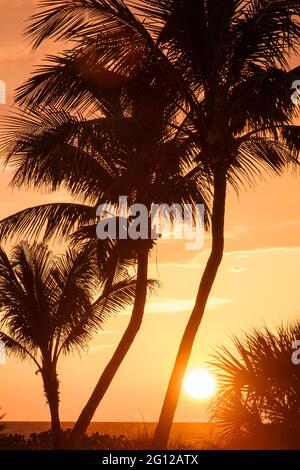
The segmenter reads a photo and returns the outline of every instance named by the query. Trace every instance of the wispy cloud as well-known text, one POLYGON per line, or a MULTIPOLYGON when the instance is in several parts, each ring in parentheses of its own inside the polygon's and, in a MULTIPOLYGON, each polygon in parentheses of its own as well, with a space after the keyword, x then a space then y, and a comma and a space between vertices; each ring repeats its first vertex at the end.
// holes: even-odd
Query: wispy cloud
POLYGON ((247 271, 249 269, 246 267, 239 267, 241 268, 235 267, 230 267, 229 270, 232 273, 239 273, 247 271))
MULTIPOLYGON (((193 309, 195 301, 194 299, 165 298, 164 298, 159 301, 151 302, 146 306, 146 314, 177 314, 191 311, 193 309)), ((219 306, 229 304, 233 302, 233 300, 228 298, 218 297, 211 297, 208 301, 207 305, 207 309, 211 310, 216 308, 219 306)), ((131 315, 131 310, 126 308, 120 315, 131 315)))
POLYGON ((100 333, 102 335, 113 335, 118 333, 118 331, 112 330, 101 330, 100 333))
POLYGON ((234 300, 229 298, 221 297, 212 297, 208 300, 207 304, 207 308, 205 309, 212 310, 223 305, 227 305, 233 303, 234 300))
POLYGON ((277 222, 268 226, 268 229, 272 230, 283 227, 298 225, 300 224, 300 220, 296 219, 292 220, 289 220, 277 222))
POLYGON ((238 250, 228 251, 223 254, 226 256, 236 255, 239 258, 244 258, 250 255, 260 254, 271 253, 280 253, 280 252, 284 253, 295 252, 300 251, 300 246, 282 247, 277 246, 279 247, 267 247, 257 248, 245 250, 238 250))
POLYGON ((149 267, 154 269, 158 268, 158 271, 161 267, 166 268, 172 268, 176 269, 177 268, 182 270, 183 269, 203 269, 206 265, 203 263, 198 264, 193 260, 189 262, 176 263, 170 262, 162 262, 157 264, 155 263, 150 263, 149 267))
POLYGON ((169 314, 180 313, 184 312, 193 308, 194 301, 191 299, 180 299, 166 298, 159 301, 150 303, 146 308, 146 312, 150 314, 169 314))
POLYGON ((96 345, 89 347, 89 352, 94 353, 104 350, 110 349, 114 347, 114 345, 112 344, 109 344, 105 345, 96 345))

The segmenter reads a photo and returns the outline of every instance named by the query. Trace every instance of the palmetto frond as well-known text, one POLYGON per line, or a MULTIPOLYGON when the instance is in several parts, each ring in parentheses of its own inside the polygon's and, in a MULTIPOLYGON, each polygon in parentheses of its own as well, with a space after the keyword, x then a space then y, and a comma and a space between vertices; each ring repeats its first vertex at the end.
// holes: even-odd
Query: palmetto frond
POLYGON ((299 324, 293 324, 286 327, 280 327, 274 332, 268 329, 260 330, 254 330, 240 339, 234 338, 234 349, 219 348, 213 358, 212 364, 215 368, 219 387, 218 393, 211 406, 212 418, 224 428, 227 437, 237 441, 242 433, 260 433, 264 437, 268 436, 268 425, 281 425, 273 435, 281 439, 285 429, 289 437, 292 430, 297 431, 300 409, 299 393, 300 387, 300 375, 298 369, 291 360, 292 344, 299 336, 299 324))

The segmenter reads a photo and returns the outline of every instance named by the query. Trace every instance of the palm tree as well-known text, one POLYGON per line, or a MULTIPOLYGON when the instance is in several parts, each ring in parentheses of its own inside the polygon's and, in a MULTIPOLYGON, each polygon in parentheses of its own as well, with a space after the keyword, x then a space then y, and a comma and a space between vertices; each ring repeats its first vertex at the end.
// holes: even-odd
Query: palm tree
MULTIPOLYGON (((35 15, 27 31, 37 46, 48 37, 64 38, 78 42, 84 37, 87 42, 98 41, 98 50, 106 64, 110 63, 114 72, 125 71, 126 79, 147 56, 151 64, 155 63, 163 79, 153 77, 152 84, 167 83, 179 93, 174 102, 183 115, 179 130, 181 136, 188 136, 198 149, 196 160, 199 170, 213 186, 212 241, 211 252, 199 286, 196 302, 182 339, 155 434, 154 447, 164 448, 167 443, 183 380, 195 337, 204 314, 206 304, 223 255, 225 206, 228 183, 238 190, 240 184, 253 183, 253 177, 260 177, 264 171, 280 174, 289 162, 295 160, 299 146, 299 128, 293 125, 292 119, 298 111, 291 104, 289 87, 296 76, 288 71, 287 56, 298 49, 300 33, 298 21, 300 8, 298 0, 260 0, 231 0, 227 2, 194 0, 188 3, 183 0, 142 0, 138 2, 117 0, 62 0, 55 2, 41 1, 41 11, 35 15)), ((52 75, 44 74, 43 80, 33 80, 19 92, 19 101, 30 107, 34 103, 45 103, 45 94, 49 103, 54 99, 67 106, 80 102, 83 96, 79 82, 70 82, 69 90, 62 93, 58 74, 55 83, 55 98, 51 98, 52 75), (78 98, 74 102, 74 92, 78 98)), ((84 95, 86 104, 90 103, 97 75, 83 73, 79 76, 90 83, 84 95)), ((102 75, 102 84, 108 78, 102 75)), ((177 128, 173 121, 172 128, 177 128)))
MULTIPOLYGON (((177 88, 168 86, 166 78, 157 65, 144 50, 145 46, 135 40, 137 49, 143 56, 143 62, 136 64, 128 76, 113 63, 113 70, 108 47, 113 51, 120 39, 114 36, 114 41, 104 40, 104 45, 96 38, 87 38, 83 35, 79 46, 59 57, 52 57, 51 62, 19 90, 16 101, 24 107, 20 115, 15 116, 9 121, 4 143, 8 152, 7 161, 15 166, 12 184, 18 187, 28 183, 35 187, 47 186, 54 190, 63 185, 76 197, 84 199, 88 204, 53 204, 27 209, 0 222, 0 231, 2 240, 11 233, 37 237, 44 229, 46 238, 58 233, 65 235, 80 227, 89 226, 80 233, 89 239, 95 237, 96 207, 101 203, 110 203, 117 206, 119 195, 127 195, 129 204, 142 203, 150 210, 153 203, 183 203, 198 204, 208 200, 208 185, 205 181, 201 184, 201 172, 192 167, 197 151, 197 145, 178 127, 177 88)), ((112 274, 119 261, 131 264, 137 259, 137 285, 135 301, 129 324, 111 360, 101 375, 73 430, 73 439, 86 430, 99 404, 140 329, 144 314, 147 288, 148 255, 156 240, 150 240, 114 242, 114 255, 110 250, 112 274)), ((103 243, 98 243, 100 251, 103 243)))
POLYGON ((159 45, 181 76, 187 88, 191 110, 190 120, 200 151, 199 159, 206 167, 213 180, 214 196, 212 214, 212 243, 211 252, 200 282, 195 304, 181 341, 154 438, 154 447, 166 447, 181 388, 194 340, 204 314, 206 303, 222 259, 224 248, 224 223, 227 187, 228 183, 237 188, 242 179, 249 183, 253 175, 261 175, 264 170, 280 174, 287 163, 293 161, 298 154, 299 144, 299 127, 292 127, 292 119, 298 112, 291 104, 289 90, 292 82, 288 72, 287 57, 297 50, 300 40, 299 1, 246 1, 234 0, 226 2, 194 0, 188 3, 181 0, 162 2, 155 0, 145 0, 141 2, 140 11, 149 18, 149 28, 156 36, 159 45))
MULTIPOLYGON (((222 259, 224 247, 224 225, 226 194, 228 183, 237 190, 241 184, 253 182, 253 177, 260 177, 264 170, 276 174, 281 173, 289 161, 293 161, 299 147, 299 127, 293 126, 292 119, 297 111, 291 104, 289 87, 296 77, 288 71, 287 57, 296 50, 299 44, 300 30, 298 21, 300 9, 298 0, 260 0, 231 0, 226 2, 199 0, 170 0, 163 2, 159 0, 124 1, 120 0, 82 0, 53 2, 49 0, 41 3, 41 11, 36 14, 27 32, 33 39, 36 47, 47 38, 52 37, 77 40, 77 35, 83 34, 89 40, 96 37, 105 44, 108 58, 116 64, 116 70, 125 69, 128 75, 136 65, 137 43, 146 48, 171 85, 177 87, 183 100, 180 104, 186 126, 184 131, 196 144, 199 149, 197 163, 213 186, 214 199, 212 213, 212 242, 211 253, 201 279, 194 308, 181 341, 154 439, 154 447, 164 448, 167 443, 183 380, 195 337, 201 322, 209 295, 222 259), (108 46, 113 37, 123 37, 114 48, 108 46)), ((21 99, 30 104, 32 100, 40 97, 40 88, 36 87, 34 94, 25 95, 30 89, 21 90, 21 99)))
POLYGON ((262 448, 277 448, 292 449, 299 448, 300 390, 300 369, 292 360, 292 345, 300 336, 300 327, 297 323, 272 331, 267 328, 250 332, 240 339, 234 336, 232 348, 220 347, 214 355, 212 364, 216 369, 216 376, 218 384, 218 392, 210 407, 212 420, 219 426, 222 434, 231 445, 262 448))
POLYGON ((35 365, 42 378, 45 396, 49 405, 54 448, 60 448, 62 444, 61 428, 59 416, 59 384, 57 368, 60 355, 83 349, 91 339, 94 332, 98 331, 107 316, 117 312, 132 302, 135 291, 135 279, 124 279, 99 293, 99 280, 97 262, 85 252, 68 250, 64 256, 55 257, 44 244, 30 244, 23 242, 13 248, 10 259, 1 247, 0 252, 0 304, 1 308, 0 325, 0 340, 4 343, 7 353, 23 359, 30 359, 35 365))

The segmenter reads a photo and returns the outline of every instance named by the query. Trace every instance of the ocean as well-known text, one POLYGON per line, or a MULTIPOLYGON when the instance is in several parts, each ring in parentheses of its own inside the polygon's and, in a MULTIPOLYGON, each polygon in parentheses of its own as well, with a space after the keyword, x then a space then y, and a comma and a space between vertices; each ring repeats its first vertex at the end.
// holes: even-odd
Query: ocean
MULTIPOLYGON (((114 436, 124 435, 128 437, 135 437, 147 434, 147 435, 151 435, 155 427, 155 423, 131 422, 92 422, 88 429, 88 434, 97 432, 100 434, 107 434, 114 436)), ((171 435, 171 439, 182 441, 196 448, 198 448, 204 440, 208 440, 213 433, 214 427, 207 423, 178 423, 173 424, 171 435)), ((5 428, 3 432, 8 433, 15 434, 15 433, 24 435, 27 437, 32 433, 39 433, 49 430, 50 426, 50 422, 32 422, 10 421, 3 421, 5 428)), ((72 428, 74 422, 62 422, 62 427, 65 429, 72 428)))

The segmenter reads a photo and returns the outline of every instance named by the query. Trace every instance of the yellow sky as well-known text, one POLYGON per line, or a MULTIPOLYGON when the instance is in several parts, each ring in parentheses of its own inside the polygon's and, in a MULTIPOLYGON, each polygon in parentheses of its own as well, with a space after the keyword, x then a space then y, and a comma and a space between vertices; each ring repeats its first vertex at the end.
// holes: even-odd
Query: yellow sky
MULTIPOLYGON (((248 328, 266 324, 271 326, 296 317, 300 311, 299 275, 300 271, 300 175, 287 175, 281 178, 260 182, 254 191, 242 192, 238 198, 232 193, 228 198, 226 225, 226 252, 192 355, 190 368, 196 368, 208 360, 208 355, 216 345, 228 343, 228 335, 248 328)), ((209 238, 200 252, 186 251, 182 241, 161 241, 153 254, 151 262, 151 275, 161 280, 163 287, 158 296, 151 298, 147 308, 143 328, 95 416, 94 420, 110 420, 121 421, 157 419, 178 344, 192 306, 209 247, 209 238)), ((61 391, 61 418, 65 421, 75 419, 93 387, 99 374, 109 359, 128 321, 128 311, 108 321, 105 330, 95 338, 88 353, 65 359, 60 366, 61 391)), ((47 51, 47 46, 43 46, 38 53, 30 53, 28 45, 21 38, 24 19, 32 13, 33 0, 0 0, 0 79, 6 81, 10 104, 14 87, 25 80, 32 68, 47 51)), ((6 413, 6 420, 48 420, 48 412, 42 393, 41 378, 34 374, 34 367, 27 363, 21 363, 9 358, 7 365, 0 365, 0 405, 6 413)), ((53 196, 30 192, 11 191, 7 186, 10 174, 7 170, 0 178, 0 218, 23 208, 53 199, 64 200, 67 196, 63 194, 53 196)), ((179 421, 203 419, 204 415, 202 402, 190 399, 184 391, 175 418, 179 421)), ((7 107, 1 107, 0 112, 4 116, 7 107)))

